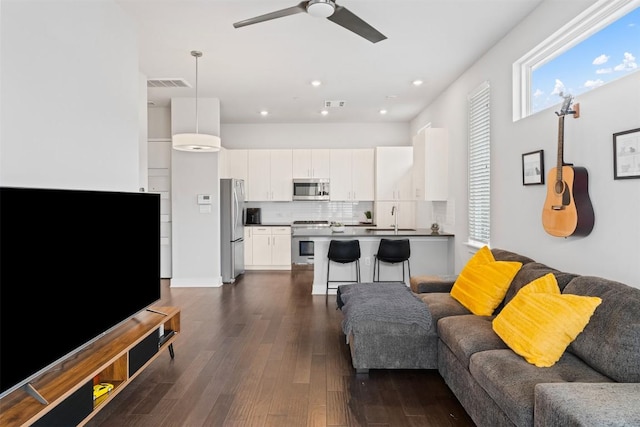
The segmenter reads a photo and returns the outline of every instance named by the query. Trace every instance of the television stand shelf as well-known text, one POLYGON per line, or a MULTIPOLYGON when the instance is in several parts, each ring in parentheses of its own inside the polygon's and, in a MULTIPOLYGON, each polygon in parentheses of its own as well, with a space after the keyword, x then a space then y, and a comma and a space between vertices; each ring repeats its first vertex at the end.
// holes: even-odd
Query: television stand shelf
POLYGON ((26 387, 22 387, 0 399, 0 426, 4 427, 28 425, 84 425, 107 403, 120 392, 144 369, 159 356, 162 350, 168 349, 173 359, 173 343, 179 334, 180 328, 180 310, 176 307, 153 307, 141 312, 71 357, 59 363, 32 381, 29 385, 49 403, 43 404, 26 391, 26 387), (107 382, 114 386, 112 391, 93 400, 93 386, 95 382, 107 382))

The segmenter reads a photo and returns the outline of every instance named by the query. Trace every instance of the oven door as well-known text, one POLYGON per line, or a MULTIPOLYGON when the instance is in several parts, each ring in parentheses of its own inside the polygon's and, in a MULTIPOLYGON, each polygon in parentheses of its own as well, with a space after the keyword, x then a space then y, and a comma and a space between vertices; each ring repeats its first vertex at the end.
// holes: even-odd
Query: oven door
POLYGON ((299 265, 308 265, 314 263, 314 243, 312 240, 308 240, 308 238, 298 237, 292 237, 292 263, 299 265))

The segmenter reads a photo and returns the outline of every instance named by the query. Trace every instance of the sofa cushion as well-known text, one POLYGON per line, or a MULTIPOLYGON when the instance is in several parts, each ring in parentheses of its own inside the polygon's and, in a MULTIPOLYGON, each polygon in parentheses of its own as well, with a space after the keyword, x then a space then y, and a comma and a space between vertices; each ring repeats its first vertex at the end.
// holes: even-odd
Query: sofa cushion
POLYGON ((502 249, 498 248, 492 248, 491 251, 493 256, 496 261, 513 261, 522 263, 524 265, 530 263, 535 261, 528 257, 521 255, 517 253, 502 249))
POLYGON ((507 350, 491 350, 474 353, 470 358, 469 369, 472 376, 512 421, 517 426, 533 426, 534 398, 535 385, 539 383, 568 382, 581 382, 596 383, 611 382, 612 380, 593 369, 571 353, 566 352, 556 364, 548 368, 539 368, 527 362, 508 348, 507 350))
POLYGON ((558 361, 567 347, 585 327, 596 308, 601 302, 601 298, 566 294, 561 295, 554 274, 550 273, 535 280, 520 290, 517 294, 493 321, 493 329, 513 351, 524 357, 528 362, 540 367, 549 367, 558 361))
POLYGON ((450 292, 453 285, 458 275, 422 275, 418 276, 410 276, 410 288, 415 293, 426 293, 435 292, 439 293, 450 292))
POLYGON ((591 295, 600 297, 603 301, 594 314, 584 330, 567 349, 581 358, 596 369, 619 382, 640 382, 640 314, 640 289, 617 282, 597 277, 581 276, 572 280, 564 290, 565 294, 570 293, 580 295, 591 295))
POLYGON ((508 348, 504 341, 493 331, 491 322, 493 317, 478 316, 474 315, 461 315, 447 317, 440 319, 437 324, 439 338, 451 351, 465 368, 468 368, 470 357, 476 352, 481 351, 508 348))
POLYGON ((494 310, 502 301, 513 278, 523 264, 519 262, 495 261, 491 252, 485 245, 469 260, 460 273, 451 290, 450 295, 476 315, 492 315, 494 310))
POLYGON ((431 314, 433 325, 437 325, 437 321, 443 317, 463 315, 471 314, 471 312, 447 293, 427 293, 423 294, 417 294, 426 306, 431 314))
POLYGON ((515 296, 520 289, 536 279, 550 273, 554 274, 560 291, 562 291, 569 282, 578 275, 560 271, 547 266, 541 263, 534 262, 523 264, 523 265, 514 278, 507 292, 503 301, 496 310, 496 314, 515 296))
POLYGON ((640 383, 629 384, 619 383, 544 383, 535 386, 535 398, 534 421, 536 427, 559 426, 571 427, 576 426, 614 426, 623 427, 640 425, 640 383))

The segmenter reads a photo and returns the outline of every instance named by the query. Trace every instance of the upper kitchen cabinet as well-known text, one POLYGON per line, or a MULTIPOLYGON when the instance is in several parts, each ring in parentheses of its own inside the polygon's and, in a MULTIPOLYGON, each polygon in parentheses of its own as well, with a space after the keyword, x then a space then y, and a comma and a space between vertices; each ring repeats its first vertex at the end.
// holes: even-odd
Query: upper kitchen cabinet
POLYGON ((414 200, 421 201, 446 201, 448 198, 448 133, 447 129, 439 128, 427 128, 422 130, 413 138, 414 158, 413 170, 414 200))
POLYGON ((247 193, 247 201, 292 201, 292 150, 288 149, 281 150, 248 150, 247 193))
POLYGON ((227 149, 220 152, 224 154, 221 161, 224 161, 224 178, 233 178, 245 180, 245 185, 248 178, 248 150, 242 149, 227 149))
POLYGON ((374 201, 374 169, 374 149, 331 149, 330 154, 330 199, 333 201, 374 201))
POLYGON ((375 199, 378 201, 390 201, 413 200, 412 183, 413 173, 412 169, 413 163, 413 147, 409 146, 399 146, 397 147, 377 147, 375 150, 375 199))
POLYGON ((326 179, 330 178, 330 149, 294 149, 292 152, 293 166, 293 178, 321 178, 326 179))

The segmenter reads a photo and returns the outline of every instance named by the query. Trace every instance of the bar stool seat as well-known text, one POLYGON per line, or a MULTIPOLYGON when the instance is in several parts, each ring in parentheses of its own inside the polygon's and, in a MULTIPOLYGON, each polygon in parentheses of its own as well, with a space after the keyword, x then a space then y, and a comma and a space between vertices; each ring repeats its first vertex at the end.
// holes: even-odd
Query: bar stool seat
POLYGON ((359 240, 332 240, 331 239, 328 252, 327 273, 326 295, 328 301, 328 293, 329 289, 337 289, 337 287, 330 287, 329 283, 333 283, 338 282, 342 283, 349 282, 360 282, 360 266, 359 261, 361 254, 359 240), (356 271, 356 276, 355 280, 330 280, 330 268, 331 262, 336 262, 342 264, 355 263, 356 271))
MULTIPOLYGON (((393 264, 402 263, 402 282, 405 282, 405 274, 404 263, 407 262, 408 276, 411 277, 410 266, 410 261, 409 261, 411 253, 409 239, 386 239, 384 238, 380 240, 378 250, 374 257, 374 261, 373 282, 381 282, 380 277, 380 264, 383 263, 393 264), (377 280, 376 277, 376 270, 377 272, 377 280)), ((385 282, 389 282, 389 280, 385 280, 385 282)))

